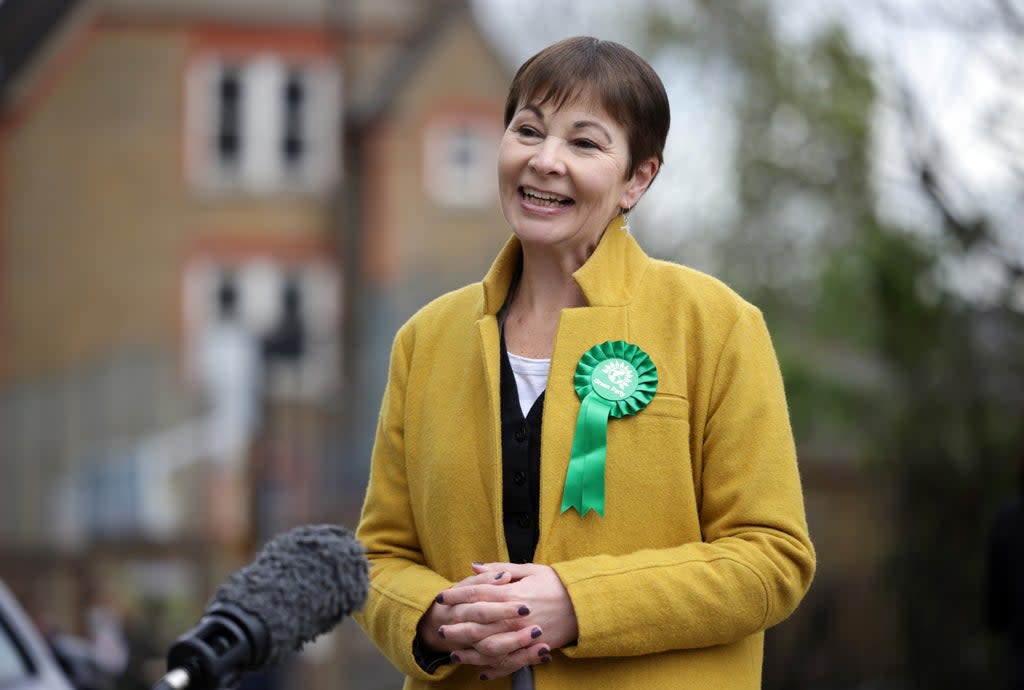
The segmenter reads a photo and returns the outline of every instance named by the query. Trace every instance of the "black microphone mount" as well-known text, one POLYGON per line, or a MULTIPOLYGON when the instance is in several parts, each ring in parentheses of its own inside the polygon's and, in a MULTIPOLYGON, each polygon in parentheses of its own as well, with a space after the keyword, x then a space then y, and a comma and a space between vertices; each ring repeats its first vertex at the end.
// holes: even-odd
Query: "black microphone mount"
POLYGON ((368 591, 368 564, 363 546, 344 528, 334 525, 302 525, 272 539, 252 563, 232 575, 219 586, 205 613, 194 628, 175 642, 168 654, 168 672, 152 690, 217 690, 236 686, 244 673, 275 665, 318 636, 331 630, 346 615, 362 606, 368 591))
POLYGON ((178 638, 168 652, 168 668, 172 669, 152 690, 216 690, 223 687, 236 687, 243 671, 258 668, 267 656, 269 644, 266 628, 258 618, 231 604, 214 604, 190 632, 178 638))

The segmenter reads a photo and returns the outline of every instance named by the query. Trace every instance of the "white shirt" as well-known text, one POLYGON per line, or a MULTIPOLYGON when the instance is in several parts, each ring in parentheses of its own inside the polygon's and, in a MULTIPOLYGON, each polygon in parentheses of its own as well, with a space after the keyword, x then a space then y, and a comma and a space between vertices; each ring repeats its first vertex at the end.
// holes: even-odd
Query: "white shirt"
POLYGON ((521 408, 524 417, 526 417, 533 405, 546 388, 550 367, 550 359, 533 359, 519 356, 509 352, 508 354, 509 362, 515 378, 521 408))

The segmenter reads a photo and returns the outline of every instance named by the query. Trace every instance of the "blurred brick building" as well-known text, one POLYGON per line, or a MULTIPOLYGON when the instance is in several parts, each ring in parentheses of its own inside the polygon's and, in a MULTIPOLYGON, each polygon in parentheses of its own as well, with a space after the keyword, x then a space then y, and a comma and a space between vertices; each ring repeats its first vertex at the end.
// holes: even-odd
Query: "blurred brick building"
POLYGON ((506 235, 495 198, 494 159, 509 72, 480 31, 467 2, 446 0, 4 0, 0 9, 0 578, 71 627, 93 583, 115 593, 125 607, 151 597, 172 601, 170 629, 192 614, 224 574, 246 560, 266 537, 295 524, 326 519, 350 524, 357 516, 391 337, 399 323, 429 297, 481 276, 506 235))

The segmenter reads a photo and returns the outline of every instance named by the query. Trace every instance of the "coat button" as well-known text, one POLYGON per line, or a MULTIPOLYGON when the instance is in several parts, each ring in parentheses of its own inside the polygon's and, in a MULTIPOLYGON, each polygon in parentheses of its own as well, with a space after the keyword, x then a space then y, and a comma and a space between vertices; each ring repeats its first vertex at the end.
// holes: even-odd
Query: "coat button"
POLYGON ((525 483, 526 479, 526 473, 523 471, 515 471, 512 477, 514 483, 521 486, 525 483))
POLYGON ((522 513, 519 515, 518 522, 519 526, 523 528, 529 527, 531 523, 531 519, 529 513, 522 513))
POLYGON ((514 437, 518 442, 522 442, 526 440, 527 434, 526 429, 524 425, 516 429, 514 433, 514 437))

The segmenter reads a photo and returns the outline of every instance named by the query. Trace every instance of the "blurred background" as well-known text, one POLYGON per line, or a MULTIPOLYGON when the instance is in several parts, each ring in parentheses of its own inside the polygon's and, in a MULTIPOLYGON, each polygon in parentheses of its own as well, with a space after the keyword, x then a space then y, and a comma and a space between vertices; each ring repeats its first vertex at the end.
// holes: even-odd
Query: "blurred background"
MULTIPOLYGON (((764 688, 998 688, 1005 674, 1006 641, 986 626, 986 556, 992 519, 1024 484, 1024 262, 1024 4, 1014 0, 745 0, 588 0, 0 0, 0 577, 50 640, 74 640, 99 670, 78 688, 147 688, 162 674, 167 646, 195 623, 220 580, 243 566, 272 535, 306 522, 357 523, 392 335, 404 319, 431 297, 481 277, 508 234, 497 207, 494 164, 506 87, 519 62, 557 38, 584 33, 624 42, 651 61, 665 82, 674 113, 665 168, 631 220, 647 251, 716 274, 765 311, 784 370, 820 571, 801 609, 767 635, 764 688)), ((247 682, 269 690, 397 687, 401 680, 350 620, 283 667, 247 682)))

